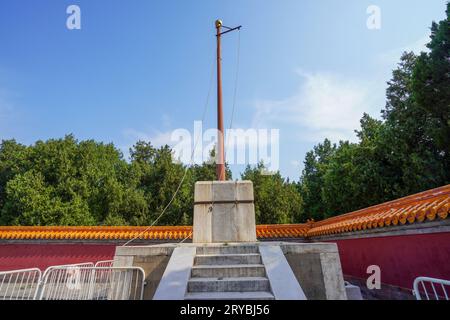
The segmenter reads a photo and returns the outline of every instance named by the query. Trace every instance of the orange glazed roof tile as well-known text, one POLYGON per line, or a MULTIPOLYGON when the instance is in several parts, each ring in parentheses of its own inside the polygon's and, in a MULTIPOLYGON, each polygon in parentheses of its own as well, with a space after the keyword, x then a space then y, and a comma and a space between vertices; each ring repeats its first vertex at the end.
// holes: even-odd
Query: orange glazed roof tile
POLYGON ((450 184, 439 188, 430 190, 399 199, 349 213, 327 219, 318 222, 314 222, 307 233, 307 237, 313 237, 365 230, 370 229, 401 225, 420 223, 425 221, 442 220, 447 219, 450 209, 450 184))
MULTIPOLYGON (((43 240, 56 239, 101 240, 105 239, 112 240, 129 240, 135 238, 147 240, 182 240, 186 238, 191 239, 192 226, 166 226, 150 227, 146 231, 147 227, 94 227, 86 226, 72 227, 50 226, 39 226, 35 227, 29 226, 0 226, 0 240, 17 240, 30 239, 43 240)), ((292 225, 265 225, 257 226, 256 230, 258 238, 296 238, 305 237, 309 226, 302 224, 294 224, 292 225)))
MULTIPOLYGON (((260 225, 256 227, 257 238, 261 240, 268 239, 303 238, 330 235, 393 226, 421 223, 426 221, 443 220, 447 218, 450 211, 450 185, 430 190, 403 198, 317 222, 311 222, 303 224, 269 225, 260 225)), ((192 239, 192 226, 173 226, 139 227, 121 226, 117 227, 97 226, 85 226, 75 227, 53 226, 36 227, 20 226, 0 226, 0 240, 45 240, 49 239, 64 240, 76 239, 81 240, 129 240, 137 237, 142 240, 175 240, 192 239)))

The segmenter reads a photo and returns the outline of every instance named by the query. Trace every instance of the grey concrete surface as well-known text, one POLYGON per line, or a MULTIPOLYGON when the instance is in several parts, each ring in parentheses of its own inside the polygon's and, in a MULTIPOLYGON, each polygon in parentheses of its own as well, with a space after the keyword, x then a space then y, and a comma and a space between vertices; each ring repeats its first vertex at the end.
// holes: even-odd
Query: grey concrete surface
POLYGON ((169 244, 163 244, 165 245, 144 246, 116 247, 116 253, 114 259, 114 266, 119 266, 123 267, 130 266, 134 266, 143 268, 146 276, 145 280, 146 284, 144 290, 144 300, 152 300, 154 295, 168 263, 171 255, 177 245, 169 244))
MULTIPOLYGON (((288 266, 296 281, 300 286, 308 300, 324 299, 347 299, 336 243, 292 243, 271 241, 246 243, 239 242, 200 244, 192 243, 170 244, 130 247, 121 247, 116 249, 116 258, 121 266, 134 265, 143 267, 146 273, 147 285, 144 292, 145 299, 152 299, 160 284, 160 280, 165 272, 169 272, 167 267, 173 252, 178 248, 190 249, 192 261, 189 273, 184 272, 184 286, 187 290, 184 294, 185 299, 193 300, 205 298, 205 294, 210 294, 211 299, 242 299, 248 296, 248 299, 274 299, 273 291, 278 290, 275 283, 273 285, 267 274, 287 274, 286 270, 281 270, 278 265, 272 266, 270 260, 263 261, 262 256, 273 247, 279 247, 276 261, 285 260, 284 269, 288 266), (188 281, 192 281, 191 289, 197 291, 199 287, 204 287, 208 290, 239 290, 237 291, 206 291, 188 292, 188 281), (251 291, 236 293, 241 290, 245 290, 266 288, 264 283, 269 283, 269 290, 251 291)), ((179 300, 181 293, 181 289, 177 294, 179 300)))
POLYGON ((243 244, 237 245, 233 244, 229 245, 222 245, 224 244, 214 245, 210 244, 206 245, 201 245, 197 246, 197 254, 240 254, 255 253, 259 253, 258 246, 255 242, 251 244, 243 244))
POLYGON ((270 291, 270 285, 269 280, 265 277, 252 277, 247 277, 225 278, 191 278, 188 283, 188 292, 192 293, 193 292, 241 292, 270 291))
POLYGON ((300 244, 292 243, 282 243, 281 247, 290 266, 305 293, 306 297, 310 300, 347 300, 345 289, 343 275, 337 247, 336 243, 304 243, 300 244))
POLYGON ((202 265, 192 267, 192 277, 204 277, 209 278, 214 277, 218 278, 233 277, 248 277, 252 276, 263 277, 266 275, 265 269, 263 264, 237 264, 233 265, 202 265))
POLYGON ((188 280, 189 280, 194 259, 195 253, 195 248, 191 247, 177 247, 173 252, 170 260, 168 264, 157 289, 153 298, 153 300, 183 300, 186 292, 188 280))
POLYGON ((326 300, 326 296, 325 285, 323 279, 323 275, 320 260, 320 253, 304 253, 302 254, 286 254, 285 256, 297 280, 301 285, 308 300, 326 300))
POLYGON ((338 252, 333 253, 321 253, 320 256, 321 265, 326 295, 326 300, 347 300, 343 275, 338 252))
POLYGON ((210 299, 207 294, 210 294, 211 299, 273 299, 269 280, 266 275, 266 271, 259 252, 259 246, 254 243, 250 244, 220 245, 213 244, 198 246, 196 250, 197 254, 194 260, 194 264, 188 284, 188 288, 185 299, 191 300, 206 299, 210 299))
POLYGON ((200 255, 196 255, 195 260, 196 264, 205 265, 222 265, 245 264, 261 264, 261 258, 259 254, 255 253, 249 254, 220 254, 200 255))
POLYGON ((272 292, 276 300, 306 300, 306 297, 290 266, 289 265, 280 247, 281 246, 261 246, 259 249, 263 263, 266 269, 266 273, 269 280, 272 292))
POLYGON ((193 240, 194 243, 212 243, 235 242, 256 242, 256 231, 253 189, 253 185, 251 181, 206 181, 206 182, 196 182, 194 195, 195 203, 194 207, 193 240))
POLYGON ((350 283, 346 282, 345 284, 345 288, 348 300, 363 300, 361 291, 359 287, 350 283))
POLYGON ((185 300, 244 300, 274 300, 274 296, 269 292, 261 292, 254 291, 256 292, 226 292, 228 293, 220 292, 196 292, 186 294, 185 300))

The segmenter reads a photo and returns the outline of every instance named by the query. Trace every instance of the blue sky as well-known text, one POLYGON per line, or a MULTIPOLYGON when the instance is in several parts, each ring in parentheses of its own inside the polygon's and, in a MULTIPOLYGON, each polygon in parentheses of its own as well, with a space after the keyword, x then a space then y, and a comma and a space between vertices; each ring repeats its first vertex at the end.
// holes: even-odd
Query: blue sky
MULTIPOLYGON (((444 18, 445 0, 349 0, 343 1, 321 0, 266 0, 225 1, 205 0, 126 1, 112 0, 67 1, 63 0, 1 0, 0 5, 0 139, 13 138, 28 145, 39 139, 57 138, 71 132, 79 139, 93 139, 114 143, 125 152, 137 139, 149 139, 156 145, 168 142, 173 129, 184 128, 193 131, 194 120, 200 120, 209 86, 215 50, 214 19, 220 18, 229 26, 241 25, 240 64, 234 128, 280 128, 280 171, 296 181, 299 177, 305 153, 324 138, 356 140, 352 130, 357 129, 363 111, 379 118, 379 111, 384 105, 386 83, 403 50, 422 51, 428 38, 430 23, 444 18), (81 30, 67 30, 66 25, 66 8, 73 3, 81 8, 81 30), (366 25, 368 5, 377 5, 381 10, 381 30, 369 30, 366 25)), ((229 125, 236 67, 237 32, 224 36, 223 67, 225 126, 229 125)), ((215 127, 215 90, 213 90, 204 128, 215 127)), ((242 167, 232 166, 235 179, 242 167)))

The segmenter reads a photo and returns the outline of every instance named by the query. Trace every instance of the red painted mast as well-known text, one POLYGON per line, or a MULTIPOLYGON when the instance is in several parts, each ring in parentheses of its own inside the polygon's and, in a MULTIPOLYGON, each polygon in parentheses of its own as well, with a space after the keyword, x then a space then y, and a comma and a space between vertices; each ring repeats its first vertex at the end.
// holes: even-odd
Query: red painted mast
POLYGON ((222 98, 222 92, 221 69, 221 35, 236 30, 238 30, 242 27, 240 26, 233 28, 228 27, 223 25, 222 20, 216 20, 215 25, 216 29, 217 45, 217 116, 218 138, 218 153, 216 156, 216 177, 218 181, 226 181, 225 164, 224 139, 223 117, 222 98), (222 32, 222 28, 227 30, 222 32))
POLYGON ((222 23, 220 20, 216 20, 215 24, 217 32, 216 36, 217 38, 217 113, 218 145, 218 153, 216 156, 217 161, 216 164, 216 177, 218 181, 226 181, 225 164, 224 139, 223 115, 222 100, 222 92, 221 69, 221 31, 222 23))

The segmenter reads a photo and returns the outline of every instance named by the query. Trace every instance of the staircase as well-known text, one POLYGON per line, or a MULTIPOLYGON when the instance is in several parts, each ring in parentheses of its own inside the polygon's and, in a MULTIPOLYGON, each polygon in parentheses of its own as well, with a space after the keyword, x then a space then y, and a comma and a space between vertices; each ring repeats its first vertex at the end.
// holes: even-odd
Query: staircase
POLYGON ((273 300, 274 297, 271 291, 269 280, 266 275, 266 271, 257 245, 225 245, 221 246, 209 246, 197 247, 193 265, 185 296, 185 300, 217 300, 221 299, 228 300, 273 300))

